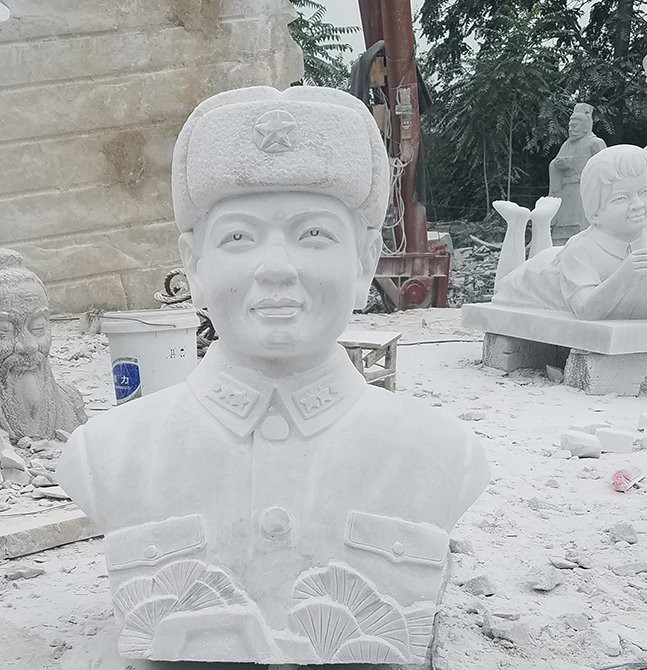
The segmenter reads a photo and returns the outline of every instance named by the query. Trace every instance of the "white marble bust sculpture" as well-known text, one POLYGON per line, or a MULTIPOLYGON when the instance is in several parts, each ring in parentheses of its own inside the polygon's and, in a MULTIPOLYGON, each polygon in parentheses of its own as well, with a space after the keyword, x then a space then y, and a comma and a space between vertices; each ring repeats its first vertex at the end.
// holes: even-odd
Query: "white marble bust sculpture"
MULTIPOLYGON (((499 281, 492 302, 496 304, 571 312, 578 318, 591 320, 610 319, 647 319, 647 151, 634 145, 618 145, 604 149, 589 160, 582 173, 581 188, 582 202, 591 226, 566 242, 565 246, 546 249, 519 265, 499 281)), ((512 243, 512 235, 506 235, 501 257, 508 256, 507 246, 512 243)))
POLYGON ((56 382, 49 361, 49 356, 52 339, 48 301, 44 285, 34 273, 24 266, 22 256, 13 250, 0 249, 0 429, 6 431, 11 439, 16 441, 23 437, 54 438, 58 428, 70 432, 87 420, 82 397, 76 389, 56 382))
POLYGON ((58 468, 59 483, 106 532, 107 561, 123 656, 155 659, 310 664, 333 662, 406 663, 424 660, 447 567, 449 531, 486 485, 490 475, 477 439, 459 422, 419 401, 367 385, 336 341, 354 308, 364 305, 381 246, 380 230, 387 202, 389 166, 378 129, 362 102, 337 90, 297 87, 282 92, 263 87, 224 92, 202 103, 189 118, 176 144, 173 166, 173 195, 182 256, 196 303, 207 305, 220 337, 186 382, 124 405, 94 419, 73 434, 58 468))

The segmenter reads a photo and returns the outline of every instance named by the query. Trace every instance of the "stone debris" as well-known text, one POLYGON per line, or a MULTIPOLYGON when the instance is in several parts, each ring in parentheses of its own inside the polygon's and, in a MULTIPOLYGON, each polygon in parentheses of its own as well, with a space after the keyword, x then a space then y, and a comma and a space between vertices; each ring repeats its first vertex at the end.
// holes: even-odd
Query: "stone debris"
POLYGON ((28 436, 24 436, 17 441, 17 446, 21 448, 25 448, 26 449, 30 447, 32 443, 32 439, 28 436))
POLYGON ((553 567, 542 567, 534 570, 530 577, 529 583, 531 588, 536 591, 549 592, 553 590, 562 583, 562 578, 560 574, 560 571, 553 567))
POLYGON ((605 623, 601 623, 596 626, 594 635, 595 641, 606 655, 613 657, 619 656, 622 652, 622 648, 619 636, 605 623))
POLYGON ((632 453, 634 442, 636 435, 632 432, 605 427, 596 430, 595 436, 600 440, 601 453, 632 453))
MULTIPOLYGON (((50 487, 56 484, 45 476, 41 475, 36 475, 31 481, 32 490, 35 488, 46 487, 50 487)), ((29 487, 25 487, 25 491, 26 489, 29 487)))
POLYGON ((459 418, 466 421, 479 421, 483 420, 487 418, 486 412, 479 410, 472 410, 459 415, 459 418))
POLYGON ((453 307, 459 307, 466 303, 489 302, 494 294, 494 282, 500 251, 496 249, 489 248, 484 244, 477 243, 472 247, 466 247, 455 249, 453 254, 454 266, 449 279, 448 304, 453 307))
POLYGON ((462 584, 463 589, 472 594, 477 596, 481 595, 488 596, 493 596, 496 592, 496 588, 487 575, 479 575, 468 580, 462 584))
POLYGON ((22 487, 28 485, 31 478, 30 473, 24 470, 14 469, 3 469, 2 471, 5 482, 9 482, 17 485, 22 487))
POLYGON ((638 430, 643 431, 647 429, 647 412, 644 412, 639 415, 638 423, 638 427, 637 425, 638 430))
POLYGON ((581 631, 585 630, 589 627, 590 623, 588 618, 584 614, 580 613, 573 613, 565 615, 564 620, 567 626, 576 631, 581 631))
POLYGON ((583 426, 573 425, 569 426, 569 430, 587 433, 593 435, 595 435, 598 430, 605 428, 610 428, 611 424, 607 422, 602 422, 600 423, 596 423, 588 424, 583 426))
POLYGON ((6 571, 4 575, 7 581, 12 581, 24 579, 31 579, 39 576, 45 574, 45 570, 40 568, 28 567, 24 567, 16 566, 18 567, 11 568, 6 571))
POLYGON ((531 635, 529 626, 525 622, 519 621, 498 621, 488 613, 484 613, 483 620, 482 631, 488 637, 495 639, 502 639, 507 640, 518 646, 527 644, 531 642, 531 635))
POLYGON ((583 569, 588 570, 592 568, 592 562, 589 558, 574 550, 566 551, 565 558, 567 560, 576 563, 579 567, 583 569))
POLYGON ((5 445, 0 452, 0 467, 4 470, 12 469, 24 471, 26 470, 26 463, 24 459, 16 453, 16 451, 9 445, 5 445))
POLYGON ((51 498, 55 499, 66 500, 70 499, 60 486, 56 485, 51 486, 35 488, 32 495, 35 499, 44 498, 51 498))
POLYGON ((621 542, 623 541, 629 544, 634 544, 639 540, 635 529, 630 523, 617 523, 609 529, 609 538, 615 543, 621 542))
POLYGON ((552 565, 557 569, 570 570, 579 567, 578 563, 573 561, 568 560, 564 558, 554 557, 550 557, 549 560, 552 565))
POLYGON ((551 382, 556 383, 562 383, 564 379, 564 374, 563 370, 557 367, 546 364, 546 373, 547 377, 551 382))
POLYGON ((557 480, 555 479, 550 479, 545 482, 546 486, 550 488, 555 488, 553 489, 559 488, 559 484, 557 480))
POLYGON ((561 433, 561 448, 568 451, 574 456, 581 458, 600 458, 601 452, 601 447, 599 439, 595 436, 590 434, 574 430, 569 430, 561 433))
POLYGON ((647 573, 647 561, 630 564, 624 564, 619 566, 611 567, 612 572, 619 576, 634 576, 643 573, 647 573))
POLYGON ((455 539, 451 538, 449 544, 450 552, 453 554, 460 554, 464 555, 473 556, 474 554, 474 550, 471 542, 467 540, 461 539, 455 539))
POLYGON ((38 453, 46 450, 51 447, 51 442, 48 440, 40 440, 32 443, 30 449, 34 453, 38 453))
POLYGON ((55 432, 56 439, 60 441, 61 442, 66 443, 68 440, 71 434, 68 432, 62 429, 57 429, 55 432))

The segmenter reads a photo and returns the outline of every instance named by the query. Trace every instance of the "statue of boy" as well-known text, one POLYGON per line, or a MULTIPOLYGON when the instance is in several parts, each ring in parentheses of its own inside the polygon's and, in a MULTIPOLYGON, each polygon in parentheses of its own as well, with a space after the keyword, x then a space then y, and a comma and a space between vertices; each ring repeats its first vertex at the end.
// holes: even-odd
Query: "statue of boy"
POLYGON ((54 438, 57 429, 71 431, 87 420, 84 410, 82 398, 76 389, 56 383, 48 359, 51 342, 48 302, 44 286, 37 276, 23 265, 23 259, 17 252, 7 249, 0 249, 0 428, 8 433, 11 440, 15 441, 26 436, 34 438, 54 438))
MULTIPOLYGON (((617 145, 603 150, 590 159, 582 172, 581 195, 586 215, 590 223, 589 228, 570 239, 563 247, 549 247, 516 267, 498 283, 492 303, 529 308, 567 311, 582 319, 647 319, 647 150, 631 145, 617 145)), ((508 254, 512 237, 505 236, 501 257, 508 254)))
POLYGON ((562 245, 572 236, 588 226, 580 195, 580 177, 585 164, 594 155, 606 147, 606 143, 592 132, 593 118, 593 106, 583 103, 577 103, 569 120, 569 137, 562 145, 557 155, 549 165, 549 196, 560 197, 562 202, 554 221, 552 236, 555 245, 562 245))
POLYGON ((203 102, 190 116, 177 141, 173 162, 173 191, 180 250, 196 303, 207 306, 219 336, 188 381, 114 409, 73 433, 58 468, 59 483, 106 532, 107 563, 117 616, 122 624, 119 651, 126 656, 163 660, 248 661, 263 663, 406 663, 424 660, 446 574, 450 530, 489 481, 488 467, 476 438, 459 422, 415 400, 367 385, 336 341, 353 310, 364 305, 381 247, 380 230, 388 198, 389 165, 377 126, 362 103, 341 91, 300 86, 284 91, 261 87, 224 92, 203 102))

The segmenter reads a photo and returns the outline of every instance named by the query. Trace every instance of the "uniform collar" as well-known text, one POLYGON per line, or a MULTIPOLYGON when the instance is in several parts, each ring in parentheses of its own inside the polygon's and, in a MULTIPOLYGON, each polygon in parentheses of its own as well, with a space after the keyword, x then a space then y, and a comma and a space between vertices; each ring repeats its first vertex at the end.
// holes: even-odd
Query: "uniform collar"
POLYGON ((595 226, 590 226, 590 235, 596 243, 604 250, 619 259, 623 259, 632 252, 640 249, 647 248, 647 232, 645 232, 637 239, 630 243, 614 237, 602 231, 595 226))
POLYGON ((279 413, 303 436, 309 437, 328 427, 349 410, 366 388, 366 381, 350 361, 343 347, 339 346, 329 361, 308 371, 277 379, 268 377, 258 372, 230 364, 224 358, 216 341, 209 348, 204 358, 188 378, 188 385, 198 401, 211 415, 240 437, 248 436, 266 415, 269 408, 279 413))

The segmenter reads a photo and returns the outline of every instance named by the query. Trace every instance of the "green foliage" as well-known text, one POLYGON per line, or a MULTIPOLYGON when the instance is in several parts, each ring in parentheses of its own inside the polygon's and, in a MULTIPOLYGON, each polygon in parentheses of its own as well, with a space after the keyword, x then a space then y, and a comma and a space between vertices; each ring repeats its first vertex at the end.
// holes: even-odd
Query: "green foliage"
POLYGON ((304 82, 309 85, 326 86, 337 88, 348 88, 349 68, 343 57, 343 53, 352 51, 352 47, 343 41, 344 37, 360 30, 358 26, 336 26, 324 20, 326 12, 325 4, 312 0, 291 0, 297 12, 298 16, 289 26, 293 38, 303 50, 305 67, 304 82))
POLYGON ((647 88, 639 65, 647 50, 646 3, 631 0, 425 0, 419 15, 422 31, 430 46, 421 63, 435 93, 435 104, 426 126, 432 151, 428 152, 431 204, 440 218, 483 218, 492 200, 509 197, 523 205, 532 205, 536 198, 547 193, 547 165, 567 135, 568 118, 575 102, 588 102, 596 108, 596 132, 610 144, 625 142, 647 144, 647 88))

